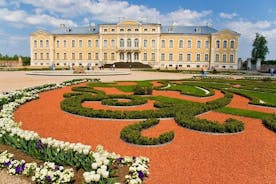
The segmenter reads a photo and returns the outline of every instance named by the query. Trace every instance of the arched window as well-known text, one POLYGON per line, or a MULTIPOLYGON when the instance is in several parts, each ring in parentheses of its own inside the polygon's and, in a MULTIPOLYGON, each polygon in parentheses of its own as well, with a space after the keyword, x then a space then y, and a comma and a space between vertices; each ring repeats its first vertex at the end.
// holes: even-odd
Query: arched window
POLYGON ((135 39, 134 42, 134 47, 137 47, 135 48, 139 47, 139 43, 138 39, 135 39))
POLYGON ((124 39, 120 39, 120 47, 124 47, 124 39))
POLYGON ((230 43, 230 47, 232 50, 235 46, 235 43, 233 39, 230 43))
POLYGON ((220 48, 220 41, 218 39, 216 42, 216 48, 220 48))
POLYGON ((127 47, 131 47, 131 39, 127 39, 127 47))
POLYGON ((223 42, 223 47, 224 49, 227 48, 227 41, 225 39, 223 42))
POLYGON ((183 40, 179 40, 179 48, 183 48, 183 40))

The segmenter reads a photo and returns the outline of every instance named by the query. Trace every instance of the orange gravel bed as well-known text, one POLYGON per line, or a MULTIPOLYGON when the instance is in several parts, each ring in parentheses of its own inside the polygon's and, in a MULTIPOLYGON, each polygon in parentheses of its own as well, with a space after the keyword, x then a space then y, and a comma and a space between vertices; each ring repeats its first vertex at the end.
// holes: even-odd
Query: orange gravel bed
POLYGON ((267 113, 276 113, 276 108, 271 107, 259 106, 255 105, 251 105, 249 104, 250 100, 242 96, 234 94, 232 99, 230 103, 229 102, 228 107, 243 109, 248 110, 257 111, 267 113))
POLYGON ((125 81, 120 81, 122 82, 116 82, 116 85, 121 86, 132 86, 137 85, 137 82, 127 81, 123 82, 125 81))
POLYGON ((157 81, 153 81, 150 83, 154 86, 152 87, 159 87, 163 85, 163 84, 157 81))
POLYGON ((118 110, 131 111, 135 111, 139 110, 139 111, 143 110, 147 110, 158 109, 154 107, 154 101, 152 100, 148 100, 148 102, 144 104, 135 106, 112 106, 104 105, 99 101, 86 101, 82 103, 83 108, 84 107, 91 108, 97 110, 118 110))
POLYGON ((178 91, 157 90, 153 90, 152 96, 163 96, 167 97, 174 98, 196 102, 204 103, 218 99, 224 97, 224 95, 221 91, 217 90, 215 90, 215 94, 213 96, 205 97, 197 97, 193 96, 185 95, 182 94, 178 91))
POLYGON ((276 183, 275 171, 276 169, 276 135, 262 125, 260 120, 248 118, 239 117, 212 112, 204 114, 204 118, 219 120, 225 119, 229 117, 234 117, 245 122, 245 131, 239 134, 219 136, 192 131, 181 127, 176 124, 173 119, 161 120, 160 124, 142 133, 146 135, 156 135, 165 131, 175 131, 175 138, 171 143, 157 147, 146 147, 127 144, 120 139, 120 131, 124 127, 137 121, 115 121, 91 119, 72 115, 68 113, 61 111, 60 106, 64 93, 70 92, 70 87, 60 89, 41 93, 40 99, 32 101, 21 106, 15 111, 15 121, 22 121, 22 129, 37 131, 42 137, 52 137, 61 140, 73 142, 79 142, 90 145, 94 148, 99 144, 103 145, 108 151, 118 153, 122 155, 138 156, 142 155, 150 158, 150 175, 145 184, 172 184, 195 183, 276 183))
POLYGON ((94 89, 103 91, 108 95, 130 95, 134 93, 130 92, 124 92, 114 87, 93 87, 94 89))

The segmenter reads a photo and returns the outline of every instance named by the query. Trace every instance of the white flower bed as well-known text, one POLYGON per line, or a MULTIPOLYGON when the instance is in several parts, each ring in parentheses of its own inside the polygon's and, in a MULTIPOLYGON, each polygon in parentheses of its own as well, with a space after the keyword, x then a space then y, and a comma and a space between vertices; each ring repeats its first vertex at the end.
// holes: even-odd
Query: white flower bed
MULTIPOLYGON (((22 90, 18 90, 8 93, 0 93, 0 102, 7 102, 2 106, 2 110, 0 112, 0 141, 12 141, 8 144, 24 144, 25 147, 32 144, 36 143, 36 149, 39 151, 46 150, 48 154, 57 153, 63 156, 67 154, 72 154, 72 157, 79 157, 84 159, 89 158, 93 158, 94 161, 88 166, 91 168, 89 172, 84 172, 83 176, 85 183, 94 183, 101 182, 109 178, 110 175, 109 168, 112 162, 119 160, 121 164, 129 166, 129 175, 126 176, 126 183, 133 184, 139 184, 143 182, 144 177, 148 176, 148 159, 143 157, 127 157, 123 158, 116 154, 105 151, 102 146, 98 146, 95 151, 96 152, 91 151, 91 146, 80 144, 82 143, 71 143, 58 140, 51 138, 42 138, 35 132, 20 129, 20 123, 15 122, 14 119, 13 114, 17 107, 29 101, 39 98, 38 93, 80 83, 91 81, 91 79, 80 79, 78 80, 66 81, 60 84, 49 84, 37 87, 30 88, 26 88, 22 90)), ((0 163, 4 163, 6 164, 10 161, 8 167, 8 172, 11 174, 23 174, 29 176, 33 175, 32 180, 38 183, 43 183, 47 182, 56 183, 63 183, 70 182, 73 177, 73 173, 72 169, 66 170, 61 166, 58 165, 59 169, 54 168, 55 163, 45 162, 43 167, 38 166, 34 163, 26 163, 22 159, 21 161, 13 160, 11 161, 13 155, 5 152, 0 157, 0 163)))

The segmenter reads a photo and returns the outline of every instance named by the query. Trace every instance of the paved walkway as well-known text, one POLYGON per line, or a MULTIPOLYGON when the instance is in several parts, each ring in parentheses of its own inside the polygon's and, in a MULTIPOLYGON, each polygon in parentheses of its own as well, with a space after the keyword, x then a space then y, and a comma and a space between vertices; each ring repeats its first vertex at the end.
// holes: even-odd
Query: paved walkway
MULTIPOLYGON (((26 76, 25 71, 21 71, 7 72, 0 71, 0 92, 8 91, 12 90, 19 89, 26 87, 30 87, 40 85, 47 83, 58 83, 62 82, 66 80, 70 80, 74 78, 100 78, 102 82, 121 81, 147 80, 164 79, 180 79, 189 78, 193 76, 193 74, 170 73, 166 73, 154 72, 132 71, 130 75, 126 75, 104 76, 93 76, 95 77, 79 76, 74 77, 72 76, 39 76, 27 75, 26 76)), ((118 71, 130 71, 127 69, 118 69, 118 71)))

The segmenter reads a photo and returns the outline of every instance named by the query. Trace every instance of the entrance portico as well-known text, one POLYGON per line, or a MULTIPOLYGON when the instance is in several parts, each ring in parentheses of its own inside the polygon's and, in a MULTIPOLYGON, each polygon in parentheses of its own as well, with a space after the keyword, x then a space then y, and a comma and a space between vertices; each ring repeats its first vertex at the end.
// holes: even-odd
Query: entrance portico
POLYGON ((120 62, 139 62, 139 52, 137 51, 120 51, 119 54, 119 58, 120 62))

